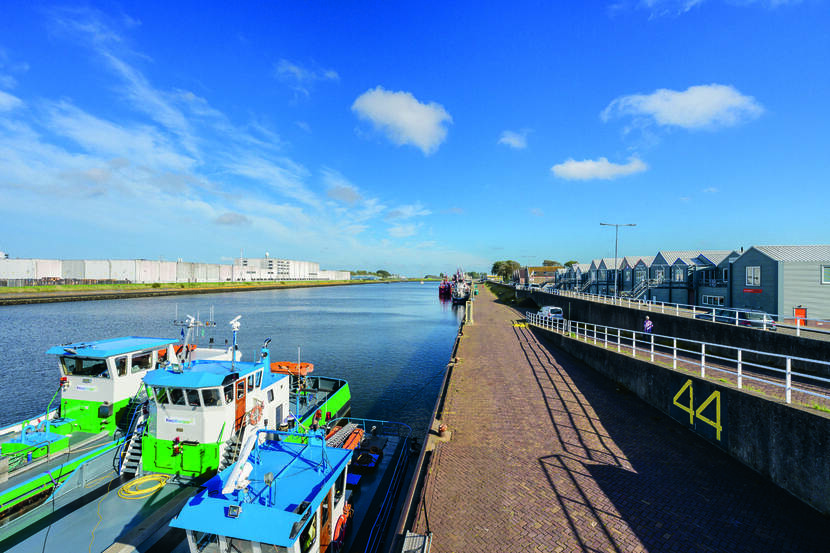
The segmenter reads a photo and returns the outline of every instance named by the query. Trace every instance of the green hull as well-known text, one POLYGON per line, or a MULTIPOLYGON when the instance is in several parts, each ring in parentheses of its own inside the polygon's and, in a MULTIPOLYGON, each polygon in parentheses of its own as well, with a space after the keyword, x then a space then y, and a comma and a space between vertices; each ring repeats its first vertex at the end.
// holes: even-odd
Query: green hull
POLYGON ((22 502, 51 490, 57 485, 61 484, 82 464, 92 459, 113 451, 124 440, 119 440, 110 443, 70 462, 46 472, 41 473, 29 480, 4 492, 0 497, 0 514, 13 511, 15 506, 22 502))

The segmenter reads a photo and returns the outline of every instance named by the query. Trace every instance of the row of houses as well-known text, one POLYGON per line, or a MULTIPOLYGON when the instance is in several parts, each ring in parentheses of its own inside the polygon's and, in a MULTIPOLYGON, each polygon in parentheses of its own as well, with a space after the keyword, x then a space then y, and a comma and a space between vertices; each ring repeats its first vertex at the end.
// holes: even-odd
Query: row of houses
POLYGON ((760 310, 784 318, 798 317, 830 320, 830 245, 803 245, 799 246, 753 246, 745 250, 697 250, 659 251, 653 256, 629 256, 594 259, 590 264, 575 264, 567 268, 524 267, 513 278, 521 283, 551 284, 558 289, 605 295, 613 295, 671 303, 702 306, 760 310))
POLYGON ((163 283, 253 281, 318 280, 350 280, 350 271, 321 270, 318 263, 313 262, 271 258, 267 254, 265 258, 238 258, 231 264, 218 264, 138 259, 121 260, 115 259, 91 260, 15 259, 0 256, 0 285, 12 286, 33 284, 121 282, 126 283, 163 283))

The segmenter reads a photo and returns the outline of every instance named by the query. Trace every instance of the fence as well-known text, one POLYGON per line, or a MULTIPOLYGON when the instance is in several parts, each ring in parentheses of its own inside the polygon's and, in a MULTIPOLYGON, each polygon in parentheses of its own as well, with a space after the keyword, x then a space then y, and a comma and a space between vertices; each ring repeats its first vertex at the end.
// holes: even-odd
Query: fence
POLYGON ((706 378, 707 372, 733 375, 738 389, 743 389, 745 379, 782 391, 786 403, 791 404, 793 392, 821 400, 826 406, 830 404, 830 379, 811 374, 819 367, 830 368, 829 362, 771 353, 686 339, 558 318, 542 317, 535 313, 526 312, 527 323, 581 340, 608 348, 615 347, 618 352, 630 352, 632 356, 646 355, 652 363, 657 359, 664 362, 670 362, 672 368, 677 370, 679 365, 698 368, 701 377, 706 378), (802 372, 797 372, 793 367, 800 368, 802 372))
MULTIPOLYGON (((534 291, 555 295, 570 297, 630 308, 696 318, 700 319, 741 326, 747 326, 764 330, 775 330, 780 327, 794 330, 796 336, 801 336, 802 332, 810 332, 826 334, 830 334, 830 320, 786 317, 742 309, 736 309, 720 307, 708 307, 685 304, 680 304, 651 300, 645 300, 593 294, 583 292, 562 290, 540 290, 534 289, 534 291), (752 319, 748 318, 747 314, 751 314, 752 319)), ((516 289, 528 290, 525 286, 516 289)))

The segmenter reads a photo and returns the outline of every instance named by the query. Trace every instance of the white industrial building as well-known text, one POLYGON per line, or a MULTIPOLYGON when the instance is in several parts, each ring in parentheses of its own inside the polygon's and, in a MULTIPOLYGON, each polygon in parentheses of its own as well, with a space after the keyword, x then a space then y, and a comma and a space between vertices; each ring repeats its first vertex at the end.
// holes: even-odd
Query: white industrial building
POLYGON ((138 259, 132 260, 57 260, 35 259, 11 259, 0 257, 0 285, 8 286, 57 283, 89 283, 104 282, 161 283, 314 280, 350 280, 350 272, 321 270, 318 263, 302 261, 271 258, 266 254, 266 258, 238 258, 232 265, 138 259))

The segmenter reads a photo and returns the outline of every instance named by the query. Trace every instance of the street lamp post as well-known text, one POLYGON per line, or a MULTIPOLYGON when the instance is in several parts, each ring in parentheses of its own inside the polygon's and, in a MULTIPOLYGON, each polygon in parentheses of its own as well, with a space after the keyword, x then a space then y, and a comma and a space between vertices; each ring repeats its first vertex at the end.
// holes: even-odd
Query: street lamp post
POLYGON ((620 226, 636 226, 636 224, 625 224, 603 223, 601 221, 600 226, 615 226, 615 247, 614 286, 614 297, 616 298, 618 295, 618 274, 619 270, 617 258, 618 258, 618 232, 620 226))

